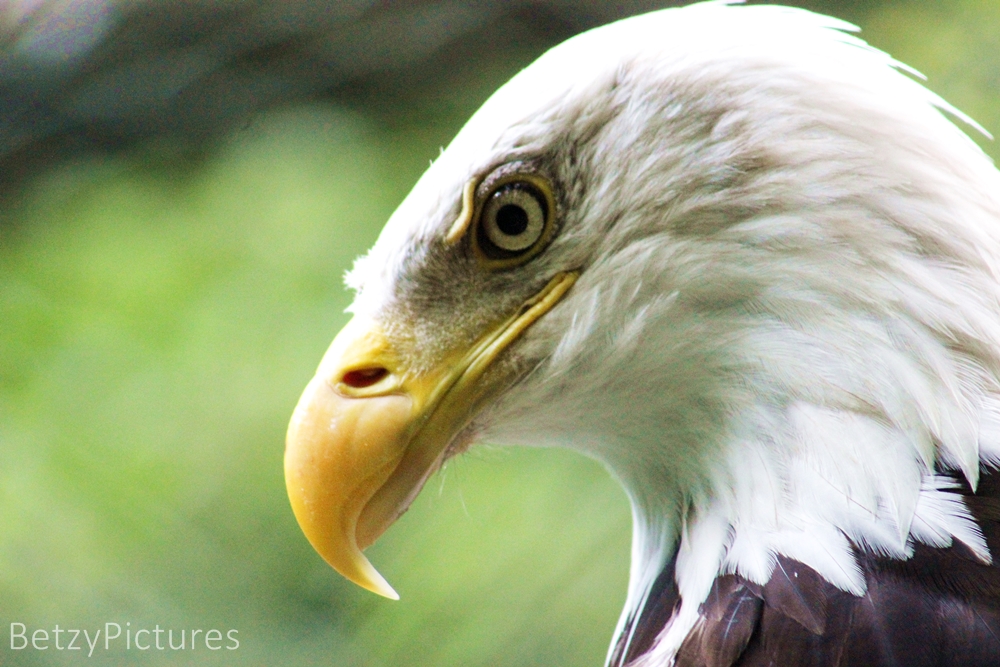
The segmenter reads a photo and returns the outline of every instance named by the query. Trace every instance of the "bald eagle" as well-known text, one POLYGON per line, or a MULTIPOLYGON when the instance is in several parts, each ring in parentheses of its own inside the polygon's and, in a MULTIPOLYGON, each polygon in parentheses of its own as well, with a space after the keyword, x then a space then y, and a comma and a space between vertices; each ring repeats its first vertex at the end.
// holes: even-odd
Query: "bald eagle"
POLYGON ((477 442, 570 447, 602 462, 628 492, 634 521, 629 590, 606 664, 617 666, 963 666, 1000 664, 1000 464, 1000 172, 949 117, 975 124, 917 82, 904 66, 855 37, 851 25, 799 9, 710 2, 633 17, 580 35, 550 50, 492 95, 427 171, 347 277, 356 292, 350 323, 337 335, 293 414, 286 444, 285 475, 294 513, 313 546, 341 574, 378 594, 397 596, 362 554, 408 506, 441 463, 477 442))

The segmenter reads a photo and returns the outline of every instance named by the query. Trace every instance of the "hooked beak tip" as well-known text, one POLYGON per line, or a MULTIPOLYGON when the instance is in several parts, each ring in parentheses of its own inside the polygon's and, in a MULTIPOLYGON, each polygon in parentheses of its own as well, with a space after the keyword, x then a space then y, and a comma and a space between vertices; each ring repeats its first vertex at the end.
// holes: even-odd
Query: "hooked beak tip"
POLYGON ((374 568, 359 548, 357 525, 365 506, 397 464, 405 448, 406 428, 411 412, 411 399, 401 396, 385 396, 372 399, 355 399, 341 396, 321 377, 316 377, 306 388, 289 425, 284 460, 286 488, 296 519, 308 540, 325 561, 346 578, 364 588, 388 598, 399 599, 398 594, 374 568))

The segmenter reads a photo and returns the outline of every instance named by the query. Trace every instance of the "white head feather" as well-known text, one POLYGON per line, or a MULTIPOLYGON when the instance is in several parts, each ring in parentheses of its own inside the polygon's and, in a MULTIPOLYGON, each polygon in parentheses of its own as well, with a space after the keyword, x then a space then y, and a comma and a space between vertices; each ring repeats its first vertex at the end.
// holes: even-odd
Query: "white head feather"
POLYGON ((970 121, 904 73, 900 64, 847 33, 853 26, 805 11, 776 7, 736 7, 714 2, 635 17, 580 35, 549 51, 490 98, 419 182, 349 279, 359 292, 353 310, 378 315, 402 308, 423 333, 414 349, 432 356, 434 336, 461 335, 486 319, 486 282, 462 294, 469 308, 451 324, 432 306, 452 287, 432 278, 433 248, 456 217, 464 183, 510 161, 542 160, 560 187, 561 231, 549 248, 512 279, 529 286, 562 269, 584 269, 569 296, 531 329, 515 352, 538 365, 476 421, 479 434, 490 442, 571 446, 603 461, 627 488, 636 518, 627 614, 639 607, 659 570, 675 551, 682 608, 648 660, 669 661, 693 623, 715 577, 729 571, 764 584, 779 553, 807 564, 841 589, 863 594, 865 584, 851 545, 906 559, 915 540, 940 547, 957 538, 986 562, 991 557, 973 518, 936 472, 958 469, 974 488, 980 463, 1000 463, 1000 176, 988 159, 942 112, 970 121))

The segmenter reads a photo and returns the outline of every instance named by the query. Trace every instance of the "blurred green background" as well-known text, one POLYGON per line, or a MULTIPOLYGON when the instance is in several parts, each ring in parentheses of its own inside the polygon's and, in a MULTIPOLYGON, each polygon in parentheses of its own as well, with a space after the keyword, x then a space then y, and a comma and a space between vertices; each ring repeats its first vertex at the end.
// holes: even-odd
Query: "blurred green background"
MULTIPOLYGON (((631 519, 624 494, 597 464, 567 452, 478 446, 434 477, 410 511, 368 553, 403 598, 393 604, 346 583, 315 555, 297 528, 286 500, 282 475, 283 435, 292 408, 333 335, 345 321, 341 274, 368 246, 414 181, 490 92, 546 48, 544 34, 423 79, 403 97, 371 93, 291 100, 254 113, 192 153, 181 156, 163 139, 125 142, 114 150, 59 153, 9 188, 0 211, 0 665, 62 665, 87 660, 86 651, 10 650, 9 624, 96 630, 113 621, 125 628, 238 629, 239 650, 125 651, 121 640, 95 650, 89 665, 600 665, 625 596, 631 519)), ((929 86, 994 132, 1000 132, 1000 0, 904 0, 802 3, 861 24, 864 38, 929 76, 929 86)), ((996 144, 977 138, 991 156, 1000 156, 996 144)))

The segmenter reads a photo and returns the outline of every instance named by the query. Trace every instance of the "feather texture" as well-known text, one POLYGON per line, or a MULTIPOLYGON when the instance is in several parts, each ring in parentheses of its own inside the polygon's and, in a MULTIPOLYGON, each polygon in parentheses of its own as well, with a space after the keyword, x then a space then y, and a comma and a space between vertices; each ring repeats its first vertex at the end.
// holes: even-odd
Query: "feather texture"
MULTIPOLYGON (((675 667, 752 667, 776 665, 805 665, 817 667, 985 667, 996 665, 1000 649, 1000 569, 981 563, 969 550, 958 545, 942 549, 917 544, 913 556, 903 560, 855 550, 866 580, 866 595, 862 598, 836 588, 811 568, 779 555, 770 580, 763 587, 734 574, 718 577, 699 610, 699 619, 676 653, 675 667)), ((662 630, 679 608, 677 588, 665 585, 639 617, 630 621, 631 643, 623 635, 611 652, 610 665, 637 667, 660 664, 649 651, 654 645, 653 634, 662 630)), ((987 472, 977 494, 953 481, 950 493, 966 496, 994 551, 1000 547, 1000 474, 987 472)), ((669 568, 661 580, 670 581, 669 568)))

